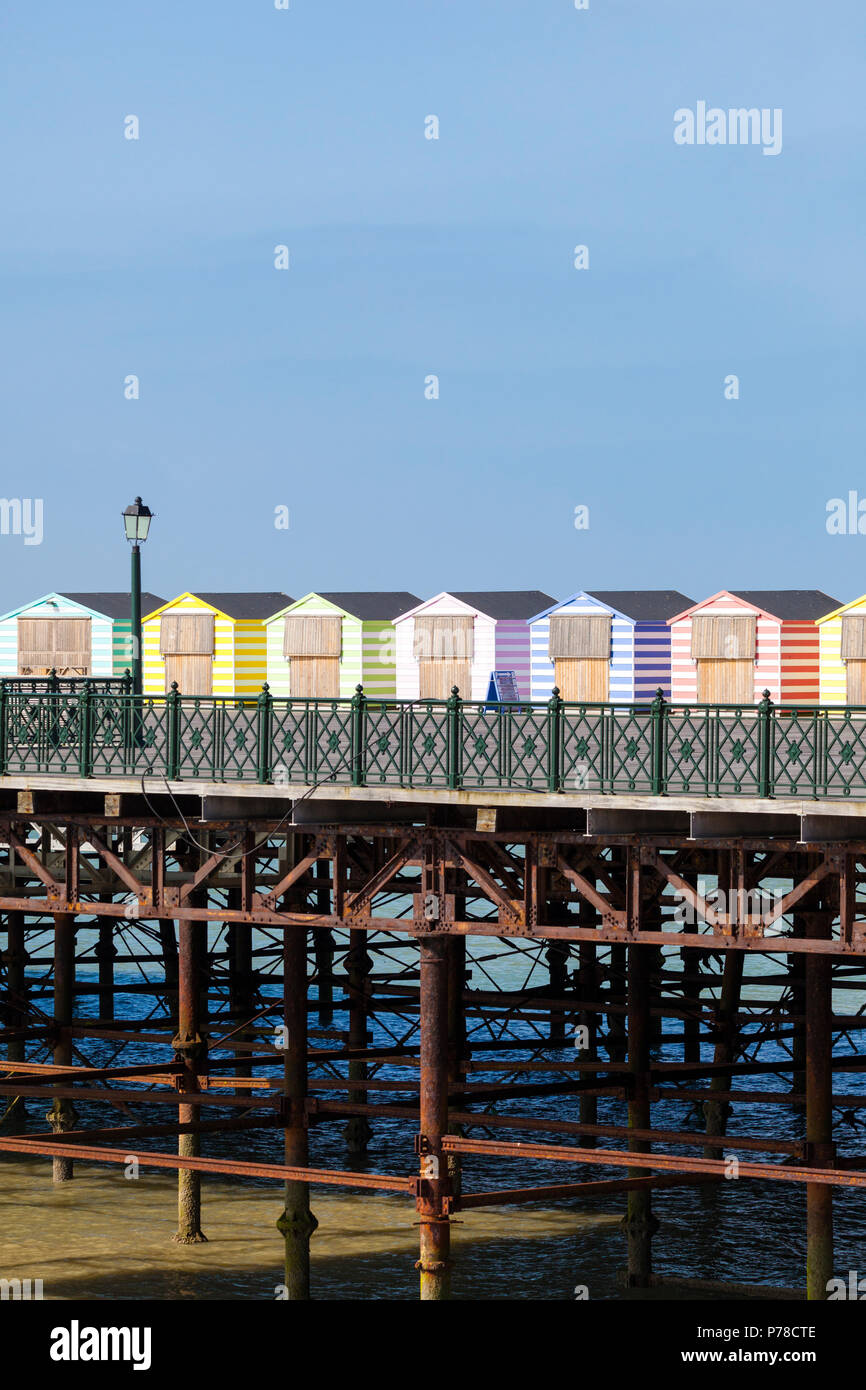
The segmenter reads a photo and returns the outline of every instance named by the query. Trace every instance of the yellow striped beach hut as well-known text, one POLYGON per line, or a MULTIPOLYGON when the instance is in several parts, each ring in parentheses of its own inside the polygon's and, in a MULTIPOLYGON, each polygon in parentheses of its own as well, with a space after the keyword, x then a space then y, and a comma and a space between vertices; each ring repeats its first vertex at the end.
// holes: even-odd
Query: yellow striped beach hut
POLYGON ((822 705, 866 705, 866 594, 858 598, 836 608, 816 620, 819 632, 819 700, 822 705))
POLYGON ((266 620, 292 602, 289 596, 280 592, 222 593, 184 593, 146 615, 142 621, 143 687, 145 695, 163 695, 176 682, 182 695, 256 698, 267 675, 266 620))

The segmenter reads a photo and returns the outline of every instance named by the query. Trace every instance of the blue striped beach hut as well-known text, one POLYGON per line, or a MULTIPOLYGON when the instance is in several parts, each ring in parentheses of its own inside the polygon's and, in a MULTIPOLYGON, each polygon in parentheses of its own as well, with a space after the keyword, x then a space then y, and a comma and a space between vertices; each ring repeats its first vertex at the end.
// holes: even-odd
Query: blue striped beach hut
POLYGON ((532 700, 549 700, 555 684, 564 700, 626 702, 652 700, 659 686, 668 698, 671 686, 671 641, 668 620, 692 602, 678 591, 580 591, 539 614, 530 621, 531 641, 532 700))

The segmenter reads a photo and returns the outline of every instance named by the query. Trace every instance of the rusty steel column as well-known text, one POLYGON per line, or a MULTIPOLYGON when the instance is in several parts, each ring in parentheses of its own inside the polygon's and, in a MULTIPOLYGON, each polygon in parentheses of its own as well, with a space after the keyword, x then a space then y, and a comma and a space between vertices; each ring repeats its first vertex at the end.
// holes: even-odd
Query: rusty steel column
MULTIPOLYGON (((462 1099, 463 1093, 457 1089, 466 1080, 462 1065, 468 1060, 465 1023, 464 994, 466 979, 466 937, 457 935, 447 938, 448 974, 448 1020, 447 1031, 448 1077, 449 1092, 458 1098, 459 1108, 469 1108, 462 1099)), ((455 1196, 460 1194, 462 1183, 461 1157, 457 1154, 448 1154, 447 1159, 450 1189, 455 1196)), ((453 1122, 449 1127, 449 1133, 460 1135, 464 1132, 463 1126, 453 1122)))
MULTIPOLYGON (((95 947, 95 953, 98 964, 99 1004, 99 1016, 101 1020, 113 1020, 115 1016, 114 989, 114 961, 118 953, 114 943, 114 921, 110 917, 100 920, 98 931, 98 940, 95 947)), ((100 895, 101 900, 106 900, 107 895, 100 895)))
MULTIPOLYGON (((54 993, 53 1020, 55 1032, 53 1059, 55 1065, 68 1066, 72 1064, 72 1039, 70 1031, 73 1016, 75 973, 75 919, 70 913, 54 917, 54 993)), ((74 1128, 77 1118, 72 1102, 65 1099, 55 1099, 46 1118, 55 1134, 74 1128)), ((53 1181, 58 1184, 73 1178, 73 1163, 71 1159, 55 1157, 53 1161, 53 1181)))
MULTIPOLYGON (((349 931, 349 948, 346 959, 347 987, 349 998, 349 1034, 348 1045, 350 1049, 365 1049, 368 1043, 367 1022, 369 1003, 369 975, 372 962, 366 950, 367 933, 363 930, 354 929, 349 931)), ((343 1132, 349 1154, 365 1156, 372 1129, 364 1115, 349 1117, 343 1132)), ((364 1080, 367 1076, 367 1064, 363 1059, 349 1061, 348 1074, 350 1080, 364 1080)), ((353 1102, 364 1104, 367 1100, 367 1090, 352 1087, 351 1096, 353 1102)))
MULTIPOLYGON (((628 948, 628 975, 627 990, 628 1012, 628 1059, 630 1075, 630 1096, 628 1104, 628 1128, 633 1129, 649 1129, 651 1125, 651 1110, 649 1098, 649 1076, 651 1035, 650 1012, 651 976, 653 952, 643 946, 633 945, 628 948)), ((628 1287, 647 1287, 651 1274, 651 1241, 658 1224, 653 1216, 651 1189, 640 1189, 628 1191, 625 1224, 628 1243, 628 1258, 626 1280, 628 1287)), ((629 1138, 629 1151, 646 1154, 651 1149, 647 1141, 629 1138)), ((650 1176, 650 1170, 631 1169, 630 1177, 650 1176)))
MULTIPOLYGON (((307 1083, 307 984, 306 929, 298 924, 284 927, 284 1029, 285 1161, 287 1165, 308 1167, 308 1133, 306 1109, 307 1083)), ((310 1239, 318 1224, 310 1209, 308 1182, 287 1181, 285 1188, 285 1208, 276 1224, 285 1242, 285 1286, 287 1299, 304 1301, 310 1298, 310 1239)))
MULTIPOLYGON (((832 985, 830 956, 809 952, 805 965, 806 1056, 806 1124, 807 1160, 810 1166, 827 1167, 834 1164, 835 1148, 832 1138, 832 985)), ((833 1186, 809 1182, 807 1186, 807 1300, 827 1300, 828 1283, 833 1277, 833 1186)), ((825 940, 830 934, 831 917, 827 912, 806 913, 806 937, 825 940)))
MULTIPOLYGON (((7 987, 7 1003, 2 1015, 7 1026, 12 1029, 25 1027, 29 1020, 27 1000, 26 967, 28 959, 26 948, 23 912, 13 911, 6 914, 7 948, 4 956, 7 987)), ((0 1100, 0 1114, 7 1129, 13 1133, 18 1132, 26 1125, 27 1113, 24 1097, 13 1097, 6 1102, 0 1100)), ((11 1039, 7 1045, 7 1056, 9 1061, 25 1061, 25 1039, 11 1039)))
POLYGON ((418 1142, 420 1161, 417 1207, 420 1223, 420 1258, 416 1267, 420 1272, 420 1298, 425 1301, 440 1300, 449 1297, 450 1269, 450 1230, 447 1206, 449 1191, 447 1169, 442 1152, 442 1137, 448 1126, 448 966, 447 942, 444 937, 427 936, 420 939, 420 1130, 418 1142))
MULTIPOLYGON (((227 929, 230 1011, 232 1016, 233 1040, 242 1043, 251 1041, 255 1036, 248 1027, 238 1027, 255 1013, 253 974, 252 927, 245 923, 229 923, 227 929)), ((233 1071, 237 1077, 250 1077, 254 1072, 247 1053, 240 1051, 233 1071)), ((238 910, 242 907, 241 890, 236 885, 227 888, 227 907, 238 910)), ((245 1094, 243 1088, 239 1088, 236 1094, 245 1094)))
POLYGON ((158 924, 161 948, 163 956, 166 993, 166 1001, 170 1010, 170 1016, 177 1024, 178 1002, 178 953, 174 919, 159 919, 158 924))
MULTIPOLYGON (((334 988, 333 967, 335 943, 333 933, 326 928, 315 928, 313 932, 314 954, 317 981, 318 1021, 320 1027, 326 1027, 333 1022, 333 992, 334 988)), ((319 915, 330 916, 332 909, 330 879, 332 871, 331 860, 318 860, 315 866, 315 876, 320 882, 316 888, 316 908, 319 915)))
MULTIPOLYGON (((791 955, 789 963, 791 1025, 793 1034, 792 1045, 793 1066, 791 1087, 793 1094, 803 1096, 806 1089, 806 1059, 807 1053, 805 1009, 806 954, 795 953, 791 955)), ((792 936, 803 937, 807 934, 807 914, 796 912, 792 915, 792 936)), ((803 1101, 794 1101, 794 1110, 801 1113, 806 1109, 803 1101)))
MULTIPOLYGON (((172 1043, 177 1060, 184 1063, 184 1072, 179 1076, 178 1087, 181 1092, 192 1097, 199 1092, 198 1075, 204 1070, 206 1049, 201 1030, 201 966, 206 943, 206 924, 183 919, 178 922, 178 996, 177 1033, 172 1043)), ((205 1243, 206 1239, 201 1229, 201 1178, 198 1172, 178 1169, 178 1229, 172 1239, 179 1244, 205 1243)), ((197 1158, 200 1154, 200 1134, 184 1133, 178 1135, 178 1156, 197 1158)), ((180 1124, 196 1123, 200 1115, 199 1107, 191 1100, 178 1106, 178 1120, 180 1124)))
MULTIPOLYGON (((713 1059, 716 1064, 732 1063, 735 1059, 738 1034, 738 1020, 745 953, 741 950, 728 950, 725 955, 720 996, 715 1016, 715 1045, 713 1059)), ((729 1102, 709 1100, 705 1103, 706 1135, 716 1137, 725 1136, 731 1107, 729 1102)), ((715 1072, 710 1080, 709 1093, 730 1091, 732 1086, 732 1072, 715 1072)), ((703 1150, 703 1157, 718 1159, 722 1152, 717 1146, 706 1146, 703 1150)))
MULTIPOLYGON (((625 1002, 624 978, 626 973, 626 946, 611 945, 609 955, 607 990, 607 1002, 609 1006, 622 1006, 625 1002)), ((615 1012, 609 1012, 607 1016, 608 1029, 607 1036, 607 1048, 609 1060, 619 1062, 626 1060, 626 1019, 621 1007, 617 1007, 615 1012)))
MULTIPOLYGON (((545 954, 549 970, 549 986, 551 1000, 561 1001, 567 992, 568 986, 568 963, 571 950, 569 942, 549 938, 545 954)), ((549 1041, 551 1045, 561 1047, 566 1045, 566 1032, 565 1013, 561 1008, 557 1009, 551 1003, 549 1014, 549 1041)))
MULTIPOLYGON (((592 1003, 598 1000, 597 975, 597 949, 595 943, 582 941, 579 945, 578 993, 582 1002, 592 1003)), ((598 1014, 592 1009, 580 1014, 578 1018, 579 1026, 587 1029, 587 1046, 585 1050, 575 1052, 578 1057, 597 1058, 598 1014)), ((581 1094, 579 1101, 579 1118, 581 1123, 595 1125, 598 1119, 597 1096, 581 1094)), ((581 1142, 585 1147, 596 1147, 596 1135, 582 1135, 581 1142)), ((583 1072, 582 1079, 593 1083, 597 1082, 597 1074, 583 1072)), ((592 904, 587 904, 593 914, 592 904)))
POLYGON ((684 1041, 683 1046, 683 1061, 693 1063, 700 1063, 700 1034, 701 1030, 700 1011, 701 971, 701 952, 695 948, 683 948, 681 952, 683 971, 683 987, 682 996, 684 1041), (694 1013, 690 1016, 688 1011, 693 1009, 694 1013))

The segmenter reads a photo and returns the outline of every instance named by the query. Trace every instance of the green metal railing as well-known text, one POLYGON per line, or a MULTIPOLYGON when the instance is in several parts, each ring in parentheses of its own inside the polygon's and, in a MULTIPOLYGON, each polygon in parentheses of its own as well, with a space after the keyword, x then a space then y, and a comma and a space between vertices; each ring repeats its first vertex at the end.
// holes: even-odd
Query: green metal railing
POLYGON ((7 692, 18 693, 57 693, 74 694, 80 692, 87 684, 92 692, 126 694, 132 693, 132 679, 130 669, 126 670, 124 675, 107 677, 59 676, 53 668, 47 675, 39 676, 0 677, 0 687, 7 692))
POLYGON ((80 776, 154 776, 187 781, 244 781, 291 786, 332 783, 371 787, 609 793, 831 799, 866 798, 866 707, 775 706, 767 694, 757 707, 668 703, 660 693, 648 704, 563 703, 556 691, 549 702, 501 704, 462 700, 455 688, 449 700, 368 700, 360 686, 351 700, 276 699, 265 685, 257 700, 182 696, 175 687, 165 696, 153 697, 102 689, 85 679, 73 692, 62 688, 33 692, 0 681, 0 775, 39 773, 80 776))

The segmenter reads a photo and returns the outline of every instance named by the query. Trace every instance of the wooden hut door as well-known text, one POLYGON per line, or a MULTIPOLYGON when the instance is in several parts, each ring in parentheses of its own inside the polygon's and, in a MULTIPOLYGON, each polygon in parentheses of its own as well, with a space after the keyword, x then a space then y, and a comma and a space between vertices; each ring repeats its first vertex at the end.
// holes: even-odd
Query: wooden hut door
POLYGON ((748 705, 754 703, 754 663, 749 660, 720 660, 702 659, 697 662, 697 698, 699 703, 748 705))
POLYGON ((456 686, 464 699, 471 698, 471 663, 467 660, 446 660, 423 660, 419 662, 419 693, 421 699, 438 699, 445 700, 451 697, 452 687, 456 686))
POLYGON ((846 698, 848 705, 866 705, 866 616, 854 614, 842 617, 841 629, 841 657, 845 665, 846 675, 846 698))
POLYGON ((340 688, 339 657, 292 656, 290 660, 290 696, 297 698, 339 698, 340 688))
POLYGON ((755 666, 756 618, 752 615, 696 615, 692 620, 691 655, 696 660, 697 676, 697 699, 699 703, 749 705, 755 703, 755 666))
POLYGON ((609 614, 553 614, 550 619, 548 653, 554 664, 554 680, 562 699, 569 701, 607 702, 609 696, 609 685, 611 642, 611 619, 609 614))
POLYGON ((459 615, 420 615, 415 619, 413 649, 419 670, 419 695, 421 699, 449 699, 455 685, 463 699, 471 699, 471 670, 474 653, 474 617, 459 615))
POLYGON ((165 688, 167 692, 176 681, 180 694, 187 696, 210 697, 213 693, 213 667, 215 643, 214 614, 167 614, 162 617, 160 627, 160 651, 165 663, 165 688))
POLYGON ((185 696, 200 696, 210 697, 213 693, 213 661, 211 657, 200 654, 166 655, 165 662, 165 688, 167 692, 172 688, 172 682, 176 682, 180 693, 185 696))
POLYGON ((89 618, 18 618, 18 674, 23 675, 46 675, 53 669, 61 676, 87 676, 91 674, 92 649, 91 622, 89 618))
POLYGON ((308 613, 288 614, 284 621, 283 654, 289 666, 289 684, 290 696, 298 699, 309 698, 337 699, 340 693, 340 664, 342 649, 342 618, 338 615, 308 613))
POLYGON ((560 696, 563 700, 570 701, 606 702, 609 697, 609 661, 601 658, 559 658, 554 661, 555 675, 555 685, 559 688, 560 696))

